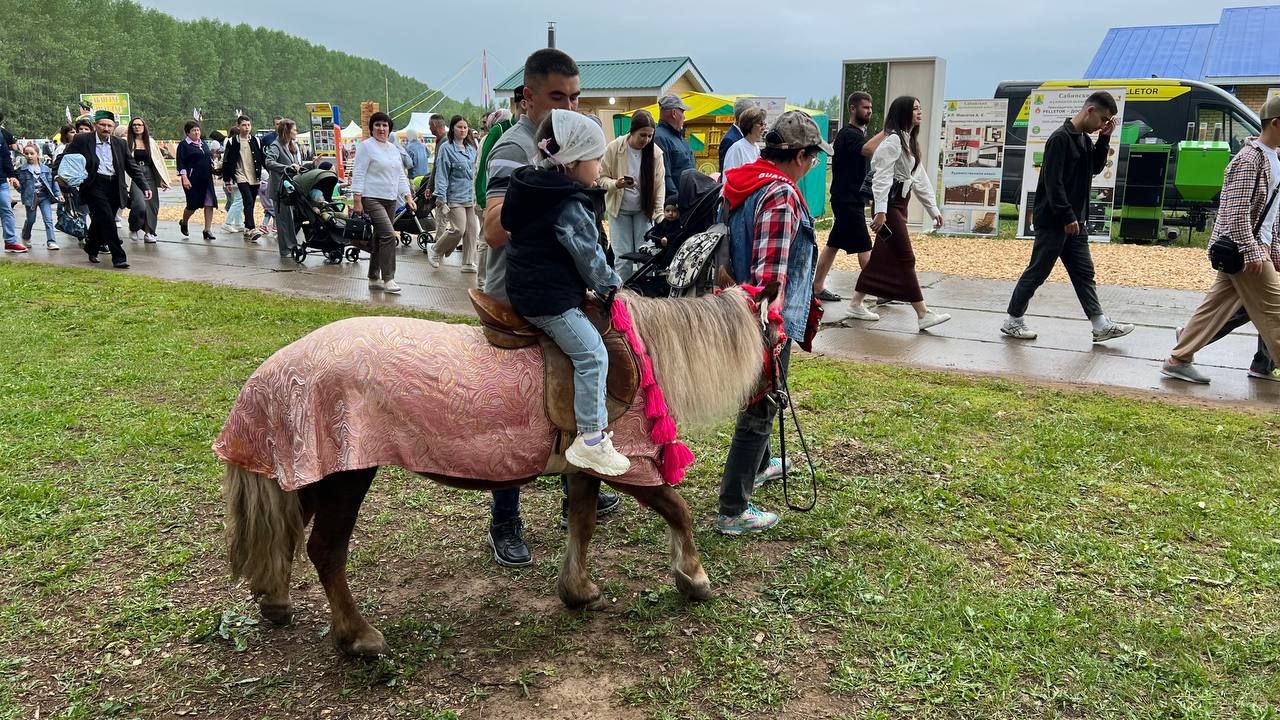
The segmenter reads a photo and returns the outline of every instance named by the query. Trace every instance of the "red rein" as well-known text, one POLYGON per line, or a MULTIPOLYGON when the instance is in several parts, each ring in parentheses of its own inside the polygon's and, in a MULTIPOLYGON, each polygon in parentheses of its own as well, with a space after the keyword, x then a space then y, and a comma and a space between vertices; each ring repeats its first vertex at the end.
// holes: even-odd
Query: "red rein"
POLYGON ((615 330, 624 334, 640 363, 641 377, 641 390, 644 394, 646 416, 652 423, 650 430, 651 441, 663 449, 661 470, 663 479, 669 485, 678 485, 684 478, 687 469, 693 462, 695 458, 691 450, 677 439, 677 430, 675 422, 670 413, 662 391, 655 378, 652 360, 642 339, 633 324, 626 303, 615 297, 612 310, 612 323, 615 330))

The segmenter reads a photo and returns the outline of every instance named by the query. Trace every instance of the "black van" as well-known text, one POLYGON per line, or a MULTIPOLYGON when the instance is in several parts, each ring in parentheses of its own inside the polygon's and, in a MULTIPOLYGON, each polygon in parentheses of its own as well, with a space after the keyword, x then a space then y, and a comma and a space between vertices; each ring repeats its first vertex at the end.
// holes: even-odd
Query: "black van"
MULTIPOLYGON (((1233 153, 1238 150, 1246 139, 1261 132, 1257 115, 1235 97, 1218 87, 1197 81, 1150 78, 1122 80, 1089 80, 1034 82, 1005 82, 998 85, 994 97, 1009 99, 1001 201, 1017 205, 1020 198, 1028 120, 1030 95, 1035 89, 1125 88, 1124 126, 1139 122, 1136 140, 1173 144, 1188 139, 1211 139, 1216 127, 1221 127, 1221 138, 1229 142, 1233 153), (1202 125, 1210 137, 1198 138, 1202 125)), ((1174 176, 1172 169, 1167 176, 1165 209, 1179 209, 1182 199, 1172 183, 1174 176)), ((1123 182, 1128 160, 1127 148, 1122 148, 1118 159, 1117 182, 1123 182)))

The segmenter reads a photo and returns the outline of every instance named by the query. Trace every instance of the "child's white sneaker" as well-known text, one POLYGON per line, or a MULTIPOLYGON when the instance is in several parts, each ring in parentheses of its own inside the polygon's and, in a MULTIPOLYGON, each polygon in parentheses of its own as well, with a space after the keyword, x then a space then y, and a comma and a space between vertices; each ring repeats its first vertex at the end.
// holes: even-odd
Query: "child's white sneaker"
POLYGON ((612 433, 602 433, 602 439, 594 445, 588 445, 584 435, 579 434, 565 453, 566 460, 574 466, 586 470, 591 470, 603 475, 613 477, 626 473, 631 466, 628 458, 616 451, 611 442, 612 433))

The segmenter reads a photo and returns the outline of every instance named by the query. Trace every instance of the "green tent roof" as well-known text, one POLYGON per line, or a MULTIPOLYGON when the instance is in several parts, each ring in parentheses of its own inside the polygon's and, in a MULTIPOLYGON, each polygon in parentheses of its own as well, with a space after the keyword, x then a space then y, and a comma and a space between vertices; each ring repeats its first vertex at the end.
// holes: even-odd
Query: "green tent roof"
MULTIPOLYGON (((702 76, 688 56, 674 57, 578 62, 582 90, 629 89, 647 89, 664 87, 687 64, 691 66, 695 74, 702 76)), ((523 68, 512 73, 496 87, 495 91, 511 91, 523 82, 523 68)))

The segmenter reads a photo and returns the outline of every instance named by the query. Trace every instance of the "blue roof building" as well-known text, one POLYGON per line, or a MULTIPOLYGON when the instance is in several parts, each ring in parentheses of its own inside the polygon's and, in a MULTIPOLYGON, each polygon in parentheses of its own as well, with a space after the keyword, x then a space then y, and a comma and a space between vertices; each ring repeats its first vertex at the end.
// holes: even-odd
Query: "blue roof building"
POLYGON ((1219 86, 1235 94, 1247 105, 1259 109, 1271 88, 1280 88, 1280 51, 1276 50, 1276 38, 1280 36, 1280 5, 1268 6, 1225 8, 1217 24, 1126 27, 1110 29, 1085 73, 1085 79, 1160 77, 1199 80, 1219 86))

